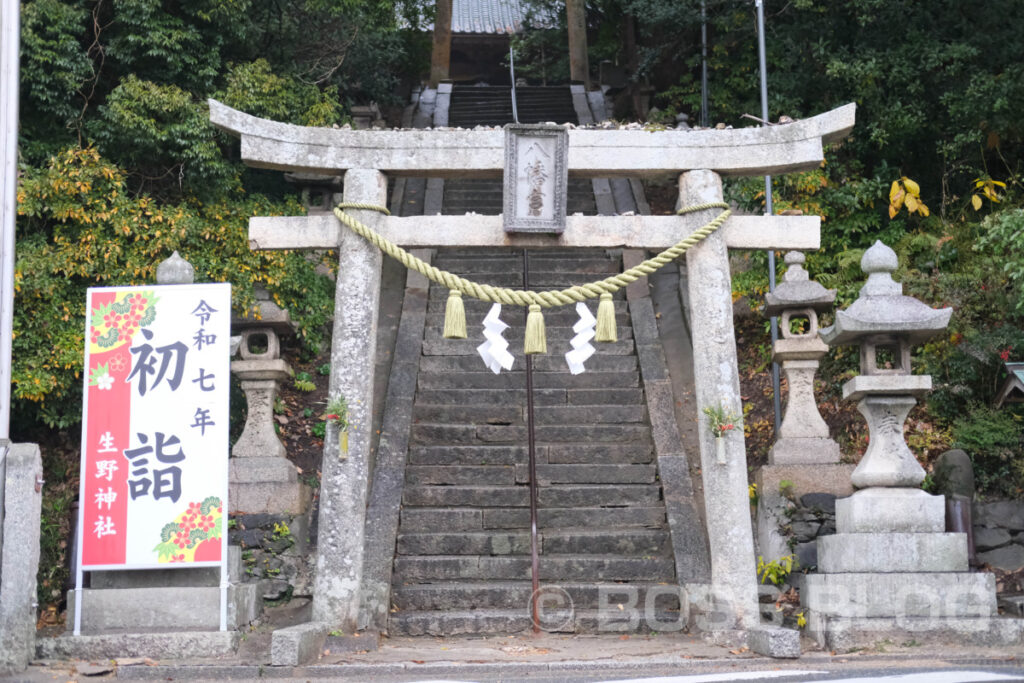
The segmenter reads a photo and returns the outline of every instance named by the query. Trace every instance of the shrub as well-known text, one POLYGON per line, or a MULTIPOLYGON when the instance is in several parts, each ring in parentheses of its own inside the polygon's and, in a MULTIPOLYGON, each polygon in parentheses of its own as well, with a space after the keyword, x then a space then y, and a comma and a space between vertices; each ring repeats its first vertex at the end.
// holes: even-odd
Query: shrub
POLYGON ((79 422, 86 287, 155 283, 155 267, 176 249, 195 266, 197 282, 231 282, 234 308, 241 313, 254 307, 253 286, 258 283, 267 288, 277 303, 290 311, 301 340, 313 348, 319 345, 332 305, 333 287, 326 277, 315 273, 315 264, 298 252, 258 252, 250 250, 247 238, 247 218, 256 215, 300 214, 303 208, 294 201, 274 202, 260 196, 234 195, 209 204, 194 200, 163 206, 146 196, 131 196, 125 183, 125 172, 103 159, 94 148, 71 148, 53 157, 45 169, 24 169, 18 192, 20 233, 15 278, 15 307, 12 382, 17 422, 27 427, 36 422, 53 427, 66 427, 79 422))
POLYGON ((979 493, 1012 498, 1019 496, 1024 490, 1024 431, 1023 416, 1015 414, 1009 410, 997 410, 979 405, 953 423, 954 447, 962 449, 968 453, 974 465, 976 486, 979 493))

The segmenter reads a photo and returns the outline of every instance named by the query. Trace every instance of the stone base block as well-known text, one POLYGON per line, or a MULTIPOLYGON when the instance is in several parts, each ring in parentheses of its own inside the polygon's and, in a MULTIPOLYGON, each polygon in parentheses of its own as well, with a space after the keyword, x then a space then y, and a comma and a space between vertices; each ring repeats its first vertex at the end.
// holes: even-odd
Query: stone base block
POLYGON ((910 573, 906 574, 854 573, 848 574, 809 574, 801 593, 801 604, 822 615, 869 618, 882 617, 904 618, 909 617, 977 617, 996 616, 997 610, 994 575, 986 573, 910 573))
MULTIPOLYGON (((199 567, 194 568, 118 571, 97 571, 89 573, 89 584, 92 589, 107 589, 165 587, 219 587, 221 570, 217 567, 199 567)), ((236 545, 228 545, 228 581, 233 584, 242 582, 244 578, 242 567, 241 548, 236 545)))
MULTIPOLYGON (((83 633, 97 634, 127 632, 210 631, 220 628, 220 587, 173 587, 151 588, 83 589, 82 596, 81 628, 83 633)), ((227 626, 230 631, 245 626, 257 618, 262 607, 257 583, 230 585, 227 592, 227 626)), ((68 591, 68 615, 74 615, 76 591, 68 591)), ((69 618, 68 629, 73 629, 73 619, 69 618)))
POLYGON ((782 438, 777 441, 769 452, 768 459, 769 465, 818 464, 834 464, 840 461, 840 451, 838 443, 828 438, 817 438, 803 437, 801 438, 782 438))
POLYGON ((799 658, 801 654, 800 637, 800 631, 769 625, 761 625, 751 629, 748 634, 748 646, 753 652, 775 658, 799 658))
POLYGON ((852 573, 963 572, 968 570, 967 540, 965 533, 882 533, 876 534, 861 533, 857 534, 836 534, 818 538, 818 571, 825 574, 852 573))
POLYGON ((830 493, 840 497, 851 495, 854 491, 850 478, 856 466, 851 464, 775 464, 761 467, 755 475, 759 496, 778 496, 781 482, 785 481, 790 483, 793 494, 799 496, 809 493, 830 493))
POLYGON ((75 636, 67 634, 52 638, 41 637, 36 640, 36 656, 41 659, 81 659, 90 660, 126 657, 142 657, 154 659, 199 658, 221 657, 233 654, 237 649, 240 638, 238 631, 202 631, 159 633, 129 633, 75 636))
POLYGON ((836 527, 839 534, 900 532, 907 533, 941 533, 945 531, 945 500, 943 496, 933 496, 919 489, 874 487, 858 491, 848 498, 836 501, 836 527))
POLYGON ((234 483, 247 483, 270 482, 294 483, 298 482, 297 473, 295 467, 290 461, 283 457, 232 457, 229 461, 229 482, 234 483))
POLYGON ((297 666, 316 662, 322 653, 330 629, 326 622, 308 622, 285 628, 276 630, 272 633, 271 644, 271 664, 275 666, 297 666))
POLYGON ((229 482, 228 502, 231 514, 255 514, 259 513, 300 515, 305 513, 311 501, 311 490, 307 485, 297 482, 292 483, 278 482, 229 482))
POLYGON ((1024 639, 1024 619, 993 617, 931 618, 927 617, 885 618, 856 618, 822 615, 808 609, 805 633, 826 650, 843 652, 880 645, 928 644, 939 645, 1019 648, 1024 639))

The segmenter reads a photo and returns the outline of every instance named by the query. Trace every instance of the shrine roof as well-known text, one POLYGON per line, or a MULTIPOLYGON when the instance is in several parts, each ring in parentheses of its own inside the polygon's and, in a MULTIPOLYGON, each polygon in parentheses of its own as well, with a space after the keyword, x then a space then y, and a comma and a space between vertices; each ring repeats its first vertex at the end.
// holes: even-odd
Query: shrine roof
MULTIPOLYGON (((518 32, 522 29, 530 11, 528 3, 520 0, 452 0, 452 32, 456 34, 506 35, 518 32)), ((554 17, 546 17, 534 10, 534 23, 544 25, 553 24, 554 17)), ((422 18, 419 24, 425 31, 433 31, 433 22, 422 18)))

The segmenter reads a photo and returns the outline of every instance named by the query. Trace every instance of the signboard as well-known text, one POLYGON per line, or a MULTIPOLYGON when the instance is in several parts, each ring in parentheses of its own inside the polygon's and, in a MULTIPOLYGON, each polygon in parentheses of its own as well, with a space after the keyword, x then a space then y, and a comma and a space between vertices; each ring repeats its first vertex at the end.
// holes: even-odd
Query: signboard
POLYGON ((565 127, 545 124, 510 124, 505 126, 505 158, 503 208, 504 228, 506 232, 543 232, 560 234, 565 231, 568 169, 568 133, 565 127))
POLYGON ((85 344, 84 400, 79 517, 79 570, 109 570, 222 565, 227 553, 227 524, 230 314, 230 284, 204 284, 139 287, 96 288, 88 290, 85 344))

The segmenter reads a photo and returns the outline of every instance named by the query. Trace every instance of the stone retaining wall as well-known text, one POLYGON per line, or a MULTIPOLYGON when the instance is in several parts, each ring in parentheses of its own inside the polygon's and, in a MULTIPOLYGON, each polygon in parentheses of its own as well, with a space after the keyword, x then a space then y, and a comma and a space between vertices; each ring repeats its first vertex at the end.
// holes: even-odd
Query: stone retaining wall
POLYGON ((297 515, 279 514, 240 514, 232 517, 229 538, 231 544, 242 548, 243 582, 261 582, 261 598, 269 604, 299 596, 311 596, 312 590, 313 555, 309 552, 310 540, 308 514, 297 515))
MULTIPOLYGON (((988 565, 995 569, 1005 572, 1024 573, 1024 502, 1012 501, 997 501, 984 503, 977 502, 973 504, 972 517, 976 553, 979 563, 988 565)), ((1016 581, 1024 580, 1024 575, 1016 581)))

